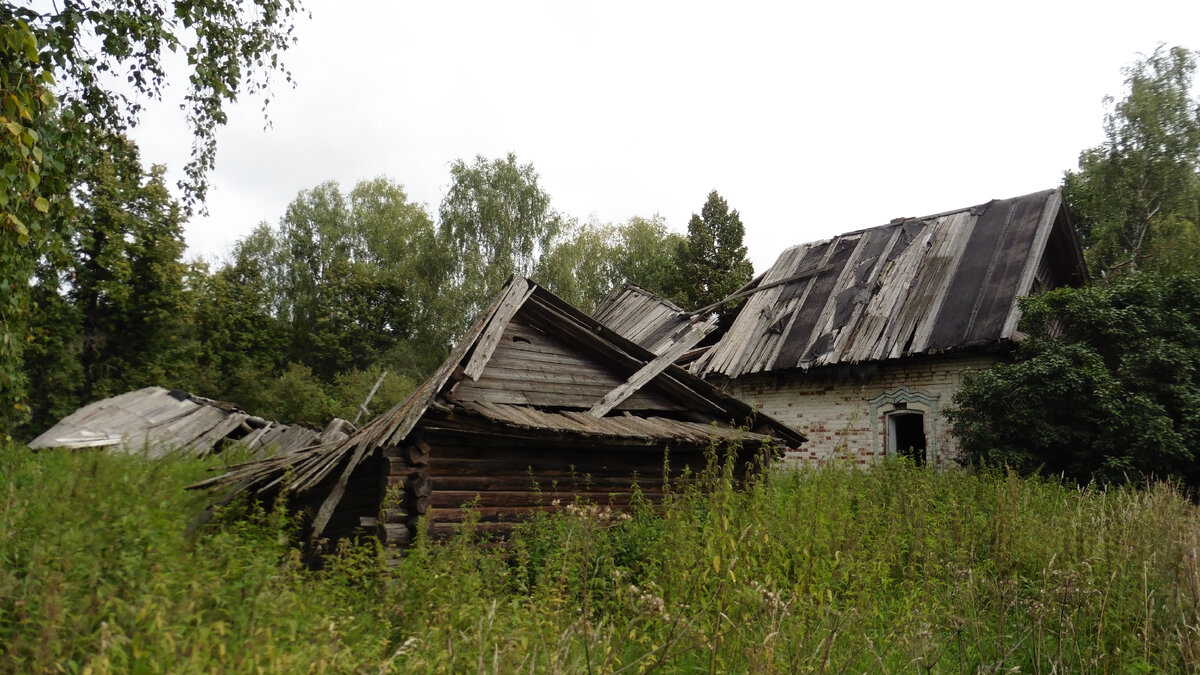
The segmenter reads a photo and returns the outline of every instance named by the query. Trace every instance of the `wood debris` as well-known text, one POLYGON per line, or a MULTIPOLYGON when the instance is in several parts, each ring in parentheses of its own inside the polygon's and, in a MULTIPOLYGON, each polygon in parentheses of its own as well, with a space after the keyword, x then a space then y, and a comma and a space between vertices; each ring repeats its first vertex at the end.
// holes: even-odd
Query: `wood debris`
POLYGON ((348 437, 354 428, 344 420, 336 419, 323 431, 317 431, 298 425, 285 425, 248 414, 234 405, 159 387, 148 387, 91 403, 77 410, 29 443, 31 450, 58 447, 75 449, 102 448, 112 452, 144 453, 152 459, 178 452, 202 456, 218 451, 233 443, 244 445, 260 455, 293 452, 316 445, 340 441, 348 437))

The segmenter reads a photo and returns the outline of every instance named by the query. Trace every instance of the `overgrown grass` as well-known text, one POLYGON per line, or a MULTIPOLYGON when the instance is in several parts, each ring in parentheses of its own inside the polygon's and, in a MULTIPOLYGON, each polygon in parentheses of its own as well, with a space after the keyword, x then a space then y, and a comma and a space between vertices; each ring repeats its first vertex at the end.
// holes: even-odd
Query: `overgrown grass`
POLYGON ((1197 507, 1165 485, 1099 492, 996 473, 938 473, 892 463, 868 473, 836 466, 779 475, 740 492, 715 478, 709 492, 675 493, 661 511, 638 505, 630 517, 581 505, 522 526, 511 551, 480 545, 465 534, 440 545, 422 541, 391 567, 374 546, 342 547, 320 572, 303 568, 294 549, 292 517, 245 507, 223 515, 190 539, 182 532, 201 505, 181 487, 204 474, 204 462, 28 451, 11 445, 0 450, 0 671, 271 672, 645 672, 650 670, 736 672, 1016 672, 1190 672, 1200 660, 1200 530, 1197 507))

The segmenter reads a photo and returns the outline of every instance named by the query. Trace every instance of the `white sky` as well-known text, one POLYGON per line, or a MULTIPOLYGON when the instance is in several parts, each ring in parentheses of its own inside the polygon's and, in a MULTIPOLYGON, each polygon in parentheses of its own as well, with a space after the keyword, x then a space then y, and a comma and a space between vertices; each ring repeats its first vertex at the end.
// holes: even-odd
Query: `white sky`
MULTIPOLYGON (((918 216, 1057 186, 1082 149, 1102 140, 1103 96, 1121 94, 1121 68, 1162 42, 1200 49, 1200 2, 882 2, 878 3, 524 2, 407 2, 307 0, 313 16, 298 23, 299 44, 283 56, 299 84, 275 86, 269 111, 274 126, 264 131, 260 100, 246 99, 230 110, 230 123, 221 133, 206 218, 194 218, 185 231, 192 255, 219 257, 262 220, 275 224, 297 192, 334 179, 348 189, 360 179, 386 175, 434 213, 447 186, 450 161, 515 152, 520 162, 533 164, 559 212, 584 220, 617 221, 659 213, 679 232, 714 187, 741 213, 752 262, 762 272, 786 246, 886 222, 897 216, 918 216)), ((147 163, 165 163, 175 172, 187 161, 191 141, 175 100, 167 98, 134 133, 147 163)))

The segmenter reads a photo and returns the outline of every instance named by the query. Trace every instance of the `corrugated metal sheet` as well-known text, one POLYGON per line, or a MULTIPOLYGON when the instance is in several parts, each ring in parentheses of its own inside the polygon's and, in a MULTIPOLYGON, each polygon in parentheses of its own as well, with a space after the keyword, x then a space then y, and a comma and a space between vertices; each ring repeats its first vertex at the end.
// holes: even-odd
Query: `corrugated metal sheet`
POLYGON ((787 249, 759 283, 761 290, 750 297, 727 334, 692 366, 693 372, 736 377, 743 374, 888 359, 998 344, 1013 338, 1019 313, 1016 300, 1030 292, 1047 246, 1058 246, 1056 283, 1081 283, 1086 275, 1081 252, 1067 220, 1060 191, 1050 190, 921 218, 902 220, 787 249))
POLYGON ((597 307, 593 314, 593 318, 638 345, 657 354, 670 345, 677 332, 691 323, 690 314, 670 301, 635 284, 630 283, 611 292, 597 307))

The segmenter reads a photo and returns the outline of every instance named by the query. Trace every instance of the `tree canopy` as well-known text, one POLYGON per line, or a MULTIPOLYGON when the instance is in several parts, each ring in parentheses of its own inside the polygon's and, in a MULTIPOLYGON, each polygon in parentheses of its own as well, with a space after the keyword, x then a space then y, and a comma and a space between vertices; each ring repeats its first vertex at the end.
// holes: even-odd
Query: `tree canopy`
POLYGON ((68 255, 81 217, 76 211, 88 170, 104 160, 113 142, 138 123, 142 100, 160 100, 166 87, 169 54, 181 54, 187 63, 187 83, 181 106, 195 138, 192 159, 185 169, 183 213, 202 201, 214 161, 216 130, 226 122, 225 107, 240 95, 265 92, 274 74, 291 80, 278 56, 292 44, 293 22, 302 10, 296 0, 109 0, 103 3, 70 1, 62 3, 0 3, 0 131, 8 141, 0 145, 0 434, 28 416, 26 368, 23 363, 25 349, 44 349, 29 330, 31 282, 40 259, 68 255))
POLYGON ((1200 259, 1200 234, 1196 229, 1200 219, 1200 103, 1192 91, 1196 68, 1196 53, 1179 47, 1162 47, 1125 69, 1125 96, 1119 101, 1106 99, 1110 109, 1104 120, 1105 142, 1080 154, 1078 170, 1066 172, 1064 187, 1072 218, 1087 248, 1088 265, 1097 272, 1144 268, 1193 270, 1200 259))
POLYGON ((753 278, 753 268, 747 256, 747 249, 743 242, 745 230, 737 210, 730 210, 727 201, 714 189, 709 194, 699 214, 691 214, 686 240, 679 243, 676 255, 677 274, 673 295, 688 309, 697 309, 710 305, 732 294, 753 278))
POLYGON ((531 275, 540 256, 547 251, 566 225, 565 219, 552 207, 550 197, 538 183, 538 176, 532 164, 520 164, 514 154, 510 153, 505 157, 490 160, 479 155, 471 165, 460 159, 451 164, 451 184, 439 210, 439 236, 450 257, 446 262, 447 286, 457 297, 454 304, 464 311, 455 334, 465 328, 467 323, 501 287, 511 274, 531 275))
POLYGON ((1200 480, 1200 297, 1200 277, 1192 275, 1167 277, 1145 273, 1123 276, 1109 287, 1062 288, 1024 300, 1022 328, 1031 335, 1020 347, 1014 362, 971 375, 955 398, 958 407, 949 414, 968 461, 1009 466, 1023 472, 1111 482, 1173 476, 1196 486, 1200 480))

